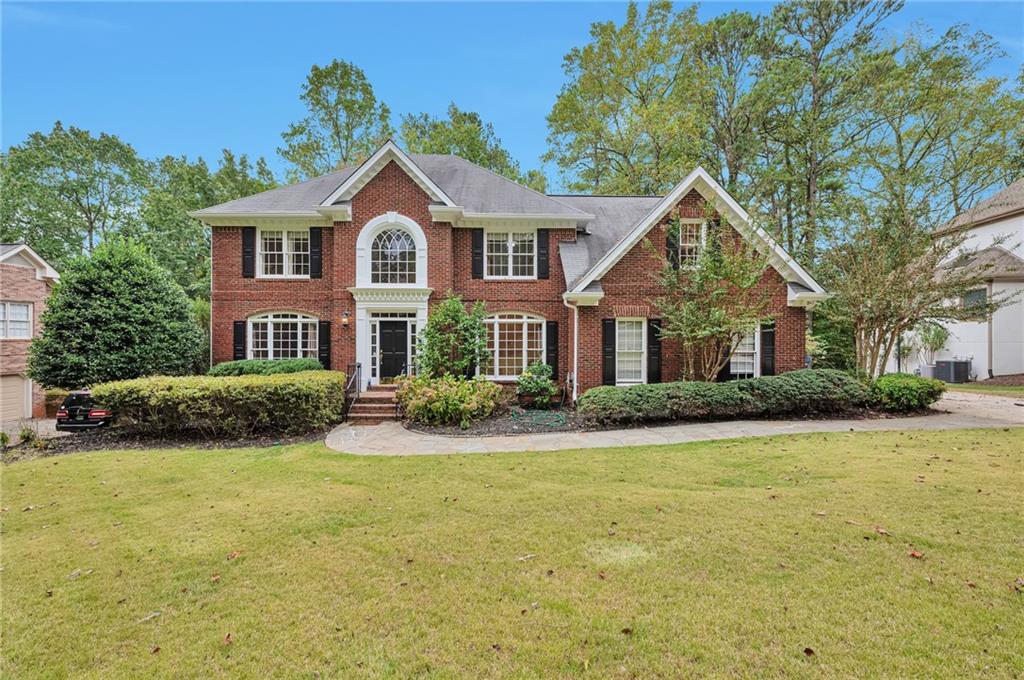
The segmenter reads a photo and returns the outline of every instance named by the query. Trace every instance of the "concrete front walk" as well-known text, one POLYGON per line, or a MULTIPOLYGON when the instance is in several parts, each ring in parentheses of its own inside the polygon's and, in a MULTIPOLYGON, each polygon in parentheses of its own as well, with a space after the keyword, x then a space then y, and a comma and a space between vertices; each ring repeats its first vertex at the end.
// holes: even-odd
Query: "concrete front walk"
POLYGON ((802 433, 849 431, 924 430, 1024 427, 1024 400, 980 394, 950 392, 935 406, 944 413, 916 417, 869 420, 745 421, 694 423, 634 429, 487 437, 451 437, 413 432, 394 422, 373 426, 340 425, 327 436, 326 445, 333 450, 362 455, 408 455, 540 451, 681 443, 694 441, 802 433))

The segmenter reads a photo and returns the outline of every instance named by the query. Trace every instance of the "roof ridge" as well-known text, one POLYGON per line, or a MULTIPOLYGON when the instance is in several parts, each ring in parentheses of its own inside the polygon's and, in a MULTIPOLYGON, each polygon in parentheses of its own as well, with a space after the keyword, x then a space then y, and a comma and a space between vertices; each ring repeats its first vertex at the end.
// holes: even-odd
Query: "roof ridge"
POLYGON ((583 216, 588 216, 587 214, 574 207, 564 203, 550 196, 502 175, 489 168, 482 166, 460 156, 453 154, 447 154, 463 162, 481 169, 499 178, 525 190, 558 204, 583 216))

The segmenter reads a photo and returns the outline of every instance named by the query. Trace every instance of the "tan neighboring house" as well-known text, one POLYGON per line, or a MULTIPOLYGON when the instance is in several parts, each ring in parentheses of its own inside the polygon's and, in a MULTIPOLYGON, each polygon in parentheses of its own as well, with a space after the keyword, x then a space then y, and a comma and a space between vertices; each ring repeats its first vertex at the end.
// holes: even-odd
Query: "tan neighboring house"
POLYGON ((42 330, 40 320, 47 299, 59 274, 26 244, 0 244, 0 423, 45 415, 44 390, 26 376, 26 366, 30 341, 42 330))

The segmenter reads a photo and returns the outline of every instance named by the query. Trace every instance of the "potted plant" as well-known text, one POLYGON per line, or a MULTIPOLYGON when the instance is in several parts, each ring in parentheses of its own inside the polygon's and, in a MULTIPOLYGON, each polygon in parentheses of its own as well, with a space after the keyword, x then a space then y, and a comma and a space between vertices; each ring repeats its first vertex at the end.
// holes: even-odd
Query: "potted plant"
POLYGON ((526 408, 548 408, 558 389, 551 378, 553 372, 549 365, 538 362, 529 365, 519 377, 517 383, 517 394, 520 405, 526 408))
POLYGON ((921 377, 934 378, 936 354, 944 348, 949 337, 949 331, 939 323, 927 322, 920 326, 917 333, 919 345, 924 362, 920 369, 921 377))

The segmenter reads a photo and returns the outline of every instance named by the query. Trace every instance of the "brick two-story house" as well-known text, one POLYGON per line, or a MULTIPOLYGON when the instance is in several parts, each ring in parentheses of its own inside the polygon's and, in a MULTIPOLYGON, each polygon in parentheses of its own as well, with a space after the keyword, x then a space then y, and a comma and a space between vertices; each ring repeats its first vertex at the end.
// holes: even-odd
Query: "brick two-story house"
POLYGON ((30 417, 43 417, 45 410, 45 395, 42 387, 27 377, 26 368, 30 342, 41 330, 40 319, 52 288, 58 277, 57 272, 26 244, 0 244, 0 421, 7 422, 30 417))
POLYGON ((429 307, 451 290, 467 302, 483 301, 488 311, 490 360, 480 373, 499 381, 513 381, 527 364, 541 359, 554 367, 558 382, 569 385, 573 396, 600 384, 631 384, 676 379, 679 368, 676 347, 659 339, 657 312, 650 302, 659 292, 651 275, 660 262, 642 242, 647 238, 685 262, 700 250, 709 219, 727 225, 771 259, 763 284, 772 288, 774 322, 745 340, 728 364, 730 375, 747 376, 794 370, 805 365, 805 307, 825 297, 825 291, 770 237, 751 224, 745 211, 702 169, 695 169, 665 196, 578 196, 541 194, 453 155, 407 154, 389 141, 361 165, 191 213, 212 228, 212 362, 248 358, 318 357, 326 367, 349 371, 358 361, 365 382, 375 384, 409 370, 415 361, 416 335, 427 319, 429 307), (672 214, 682 218, 681 235, 669 245, 666 224, 672 214))

